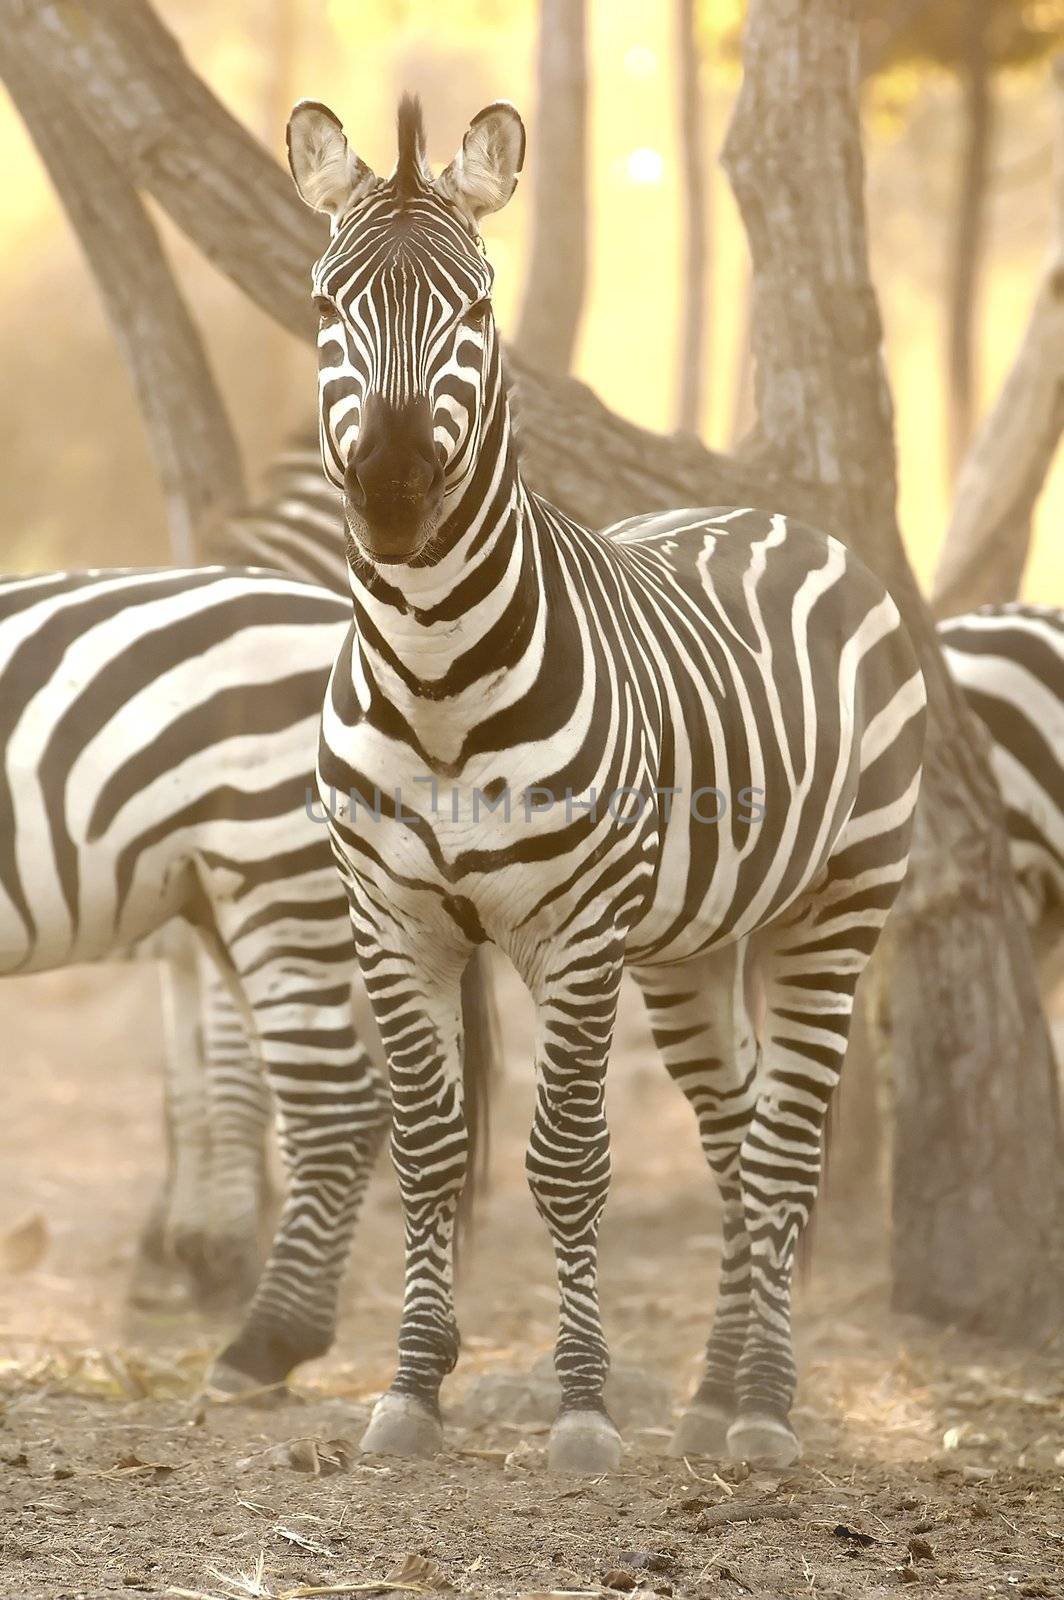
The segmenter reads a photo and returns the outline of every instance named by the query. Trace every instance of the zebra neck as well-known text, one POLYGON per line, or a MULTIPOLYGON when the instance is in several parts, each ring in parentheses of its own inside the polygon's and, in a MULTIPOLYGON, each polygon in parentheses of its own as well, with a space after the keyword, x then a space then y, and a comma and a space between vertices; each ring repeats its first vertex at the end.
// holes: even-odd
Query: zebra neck
POLYGON ((432 567, 404 567, 384 582, 380 570, 351 569, 355 632, 351 678, 364 716, 388 725, 439 770, 452 767, 470 731, 489 711, 516 700, 545 631, 540 541, 543 531, 538 505, 524 490, 507 429, 503 449, 491 459, 482 458, 456 510, 447 518, 445 554, 432 567))

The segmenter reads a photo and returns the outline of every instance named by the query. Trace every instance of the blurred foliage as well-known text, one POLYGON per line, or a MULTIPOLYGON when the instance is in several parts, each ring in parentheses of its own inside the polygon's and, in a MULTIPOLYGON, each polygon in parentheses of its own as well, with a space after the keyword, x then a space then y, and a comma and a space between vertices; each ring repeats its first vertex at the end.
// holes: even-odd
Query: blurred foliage
POLYGON ((327 0, 326 8, 329 24, 343 44, 355 46, 393 40, 400 33, 426 33, 445 48, 471 35, 479 39, 509 25, 515 13, 529 10, 534 0, 448 0, 446 11, 446 39, 441 39, 441 0, 379 0, 368 6, 361 0, 327 0))
MULTIPOLYGON (((969 0, 863 0, 865 45, 869 65, 876 71, 927 64, 953 69, 963 60, 973 10, 969 0)), ((989 57, 996 67, 1020 66, 1037 62, 1064 44, 1064 0, 990 0, 986 42, 989 57)))
MULTIPOLYGON (((908 69, 934 66, 954 70, 963 56, 971 9, 970 0, 860 0, 865 61, 871 72, 908 75, 908 69)), ((987 44, 996 67, 1019 67, 1036 63, 1064 45, 1064 0, 991 0, 987 44)), ((746 0, 700 0, 699 31, 703 51, 730 69, 738 70, 746 0)))

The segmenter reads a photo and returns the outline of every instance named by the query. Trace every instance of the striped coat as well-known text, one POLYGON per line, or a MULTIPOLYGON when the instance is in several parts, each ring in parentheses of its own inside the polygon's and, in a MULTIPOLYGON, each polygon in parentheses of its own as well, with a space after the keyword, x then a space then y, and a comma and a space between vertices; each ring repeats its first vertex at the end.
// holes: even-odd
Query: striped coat
POLYGON ((537 1004, 536 1109, 526 1162, 534 1196, 554 1240, 561 1299, 556 1365, 563 1397, 549 1456, 557 1470, 609 1470, 621 1445, 602 1403, 608 1357, 597 1302, 597 1230, 610 1179, 604 1084, 621 973, 626 964, 644 989, 664 1061, 692 1103, 725 1207, 722 1285, 702 1383, 673 1446, 790 1462, 799 1448, 788 1418, 795 1381, 789 1309, 794 1248, 818 1189, 821 1127, 844 1055, 855 988, 904 875, 923 739, 924 687, 895 605, 844 546, 788 519, 750 510, 698 510, 637 519, 601 533, 582 528, 526 489, 514 447, 477 221, 510 197, 523 156, 524 132, 512 107, 490 106, 472 122, 455 160, 436 178, 428 167, 417 106, 400 108, 398 168, 382 181, 350 150, 333 112, 306 103, 289 123, 290 162, 302 195, 333 218, 333 240, 315 267, 323 461, 344 499, 353 624, 336 661, 323 714, 318 773, 368 990, 388 1053, 393 1097, 393 1149, 407 1220, 407 1278, 396 1380, 376 1409, 363 1447, 419 1455, 440 1446, 439 1384, 457 1356, 449 1251, 468 1150, 457 1053, 457 978, 478 943, 492 941, 511 957, 537 1004), (756 964, 767 996, 760 1039, 742 1001, 748 964, 756 964))

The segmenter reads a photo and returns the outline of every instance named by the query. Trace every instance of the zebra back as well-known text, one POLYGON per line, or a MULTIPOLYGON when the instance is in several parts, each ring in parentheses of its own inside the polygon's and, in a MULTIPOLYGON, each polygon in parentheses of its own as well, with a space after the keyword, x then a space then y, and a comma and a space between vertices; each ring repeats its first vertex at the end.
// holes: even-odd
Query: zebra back
POLYGON ((207 559, 225 564, 261 567, 306 580, 347 596, 349 589, 343 535, 342 496, 323 474, 317 434, 308 430, 296 437, 272 462, 261 499, 227 518, 208 540, 207 559))

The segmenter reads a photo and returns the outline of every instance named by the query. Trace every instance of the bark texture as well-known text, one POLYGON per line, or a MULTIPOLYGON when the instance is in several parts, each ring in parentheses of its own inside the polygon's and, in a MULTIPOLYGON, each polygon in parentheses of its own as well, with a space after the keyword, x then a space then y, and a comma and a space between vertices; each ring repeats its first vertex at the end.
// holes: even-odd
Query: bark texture
POLYGON ((949 248, 946 361, 948 382, 948 456, 951 472, 955 477, 972 432, 977 386, 976 355, 976 313, 985 240, 985 216, 993 117, 989 39, 992 0, 969 0, 958 15, 960 68, 963 112, 963 135, 949 248))
POLYGON ((749 237, 754 271, 754 345, 759 423, 752 445, 755 460, 774 459, 792 478, 822 487, 822 521, 837 529, 891 588, 915 641, 928 685, 930 717, 925 773, 908 883, 885 936, 881 1014, 889 1029, 896 1102, 894 1154, 894 1298, 898 1307, 974 1327, 1027 1337, 1060 1319, 1063 1286, 1057 1254, 1064 1220, 1055 1070, 1029 946, 1007 859, 998 794, 987 768, 981 734, 944 669, 932 622, 905 560, 897 523, 892 403, 882 361, 880 316, 868 269, 858 97, 857 25, 850 0, 751 0, 744 49, 744 80, 724 154, 749 237))
POLYGON ((515 338, 516 348, 529 360, 551 374, 564 375, 570 370, 585 298, 588 230, 586 0, 540 0, 537 70, 537 112, 534 130, 531 254, 515 338))
POLYGON ((1029 547, 1033 511, 1064 430, 1064 57, 1058 57, 1053 67, 1057 116, 1053 226, 1050 252, 1020 347, 996 402, 972 441, 957 481, 953 510, 933 584, 933 605, 938 617, 950 616, 987 602, 1007 600, 1018 595, 1029 547))
POLYGON ((701 73, 696 0, 676 0, 675 47, 679 118, 678 133, 682 178, 682 208, 683 254, 678 388, 676 420, 678 429, 696 435, 700 432, 705 373, 708 361, 706 332, 708 303, 707 202, 701 73))
POLYGON ((327 224, 298 201, 288 175, 188 67, 178 44, 144 0, 0 0, 0 32, 11 30, 43 71, 51 68, 62 81, 67 96, 138 188, 153 195, 189 237, 264 310, 292 331, 309 339, 315 324, 307 288, 308 265, 327 240, 327 224))
POLYGON ((17 32, 0 28, 0 74, 31 135, 83 249, 98 286, 112 330, 130 373, 164 491, 173 561, 180 564, 194 563, 197 535, 246 499, 239 449, 195 325, 174 280, 156 230, 125 173, 70 103, 51 73, 23 49, 17 32))

